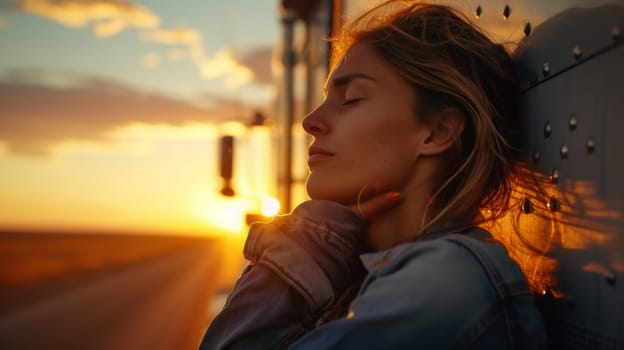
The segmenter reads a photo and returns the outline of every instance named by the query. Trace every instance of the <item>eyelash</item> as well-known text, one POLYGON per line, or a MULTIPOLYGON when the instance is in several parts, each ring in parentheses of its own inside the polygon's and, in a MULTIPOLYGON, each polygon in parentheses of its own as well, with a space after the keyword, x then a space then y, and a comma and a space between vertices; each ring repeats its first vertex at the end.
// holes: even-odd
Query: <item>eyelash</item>
POLYGON ((361 98, 352 98, 354 99, 346 100, 344 101, 342 105, 344 106, 353 104, 358 102, 362 100, 361 98))

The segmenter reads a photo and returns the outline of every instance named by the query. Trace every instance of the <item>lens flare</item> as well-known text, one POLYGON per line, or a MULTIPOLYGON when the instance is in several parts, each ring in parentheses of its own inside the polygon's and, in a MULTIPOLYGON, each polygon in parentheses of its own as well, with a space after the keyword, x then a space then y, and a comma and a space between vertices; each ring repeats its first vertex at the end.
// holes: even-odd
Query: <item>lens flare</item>
POLYGON ((263 199, 261 209, 262 214, 265 216, 269 217, 274 216, 279 213, 280 209, 280 203, 276 198, 270 197, 266 197, 268 198, 263 199))

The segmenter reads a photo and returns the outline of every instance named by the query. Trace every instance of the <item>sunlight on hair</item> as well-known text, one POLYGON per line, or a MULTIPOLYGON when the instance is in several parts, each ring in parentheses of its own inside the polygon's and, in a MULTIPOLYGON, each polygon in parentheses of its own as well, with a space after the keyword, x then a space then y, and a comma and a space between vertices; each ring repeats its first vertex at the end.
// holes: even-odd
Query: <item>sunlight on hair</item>
MULTIPOLYGON (((510 254, 522 268, 531 283, 534 290, 544 293, 548 290, 557 298, 566 297, 559 282, 559 272, 560 259, 571 259, 564 253, 573 251, 577 258, 584 257, 585 261, 578 267, 583 271, 600 275, 607 279, 613 272, 607 269, 604 261, 595 261, 599 255, 595 251, 611 251, 610 246, 617 246, 622 239, 617 233, 624 221, 619 211, 617 203, 604 200, 599 197, 599 188, 592 182, 580 180, 567 180, 557 185, 543 183, 539 192, 524 187, 515 187, 512 197, 512 206, 504 217, 493 222, 486 222, 482 226, 487 229, 508 248, 510 254), (522 208, 524 200, 530 203, 526 208, 522 208)), ((624 272, 624 255, 620 252, 610 252, 608 263, 619 273, 624 272)))

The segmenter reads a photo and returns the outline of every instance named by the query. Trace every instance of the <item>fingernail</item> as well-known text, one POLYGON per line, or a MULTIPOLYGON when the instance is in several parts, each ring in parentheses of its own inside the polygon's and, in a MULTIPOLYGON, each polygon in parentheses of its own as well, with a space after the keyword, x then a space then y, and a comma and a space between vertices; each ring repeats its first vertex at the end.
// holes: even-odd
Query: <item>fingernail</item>
POLYGON ((389 200, 395 201, 403 199, 403 197, 401 193, 400 192, 392 191, 393 192, 389 192, 386 194, 386 198, 389 200))

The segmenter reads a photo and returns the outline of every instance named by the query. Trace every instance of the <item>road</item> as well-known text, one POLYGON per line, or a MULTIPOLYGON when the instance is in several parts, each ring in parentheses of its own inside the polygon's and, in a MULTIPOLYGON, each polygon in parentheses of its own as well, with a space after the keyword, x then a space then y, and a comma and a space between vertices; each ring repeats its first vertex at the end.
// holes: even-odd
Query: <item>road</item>
POLYGON ((87 276, 77 281, 71 279, 54 287, 47 296, 0 315, 0 349, 6 350, 51 349, 63 349, 122 350, 126 349, 175 350, 196 349, 203 333, 212 316, 211 301, 225 279, 231 278, 223 273, 233 273, 232 266, 225 267, 223 263, 232 263, 232 259, 224 258, 225 253, 223 245, 208 244, 192 246, 152 260, 87 276))

